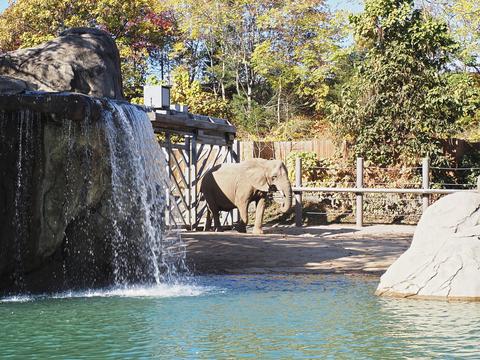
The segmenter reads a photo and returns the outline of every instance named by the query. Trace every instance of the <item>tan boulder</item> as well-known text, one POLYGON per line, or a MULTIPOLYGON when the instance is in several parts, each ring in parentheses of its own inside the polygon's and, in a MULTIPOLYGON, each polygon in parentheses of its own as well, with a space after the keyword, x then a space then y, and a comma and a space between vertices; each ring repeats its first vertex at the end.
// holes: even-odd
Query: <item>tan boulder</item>
POLYGON ((458 192, 444 197, 430 206, 422 216, 415 232, 412 243, 409 249, 396 260, 381 278, 376 294, 383 296, 426 298, 435 298, 449 300, 480 300, 480 192, 458 192))

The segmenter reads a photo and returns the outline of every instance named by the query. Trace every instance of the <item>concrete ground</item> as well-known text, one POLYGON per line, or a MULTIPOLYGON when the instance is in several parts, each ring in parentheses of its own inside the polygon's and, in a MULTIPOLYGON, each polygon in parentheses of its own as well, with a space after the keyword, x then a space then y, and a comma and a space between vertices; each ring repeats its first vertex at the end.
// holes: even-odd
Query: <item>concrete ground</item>
POLYGON ((181 235, 187 245, 187 261, 196 274, 232 274, 277 273, 319 274, 332 273, 371 275, 379 276, 409 247, 415 226, 395 225, 377 225, 358 228, 352 225, 330 225, 299 228, 278 226, 264 228, 265 235, 241 234, 235 231, 228 231, 219 233, 209 232, 186 232, 181 235))

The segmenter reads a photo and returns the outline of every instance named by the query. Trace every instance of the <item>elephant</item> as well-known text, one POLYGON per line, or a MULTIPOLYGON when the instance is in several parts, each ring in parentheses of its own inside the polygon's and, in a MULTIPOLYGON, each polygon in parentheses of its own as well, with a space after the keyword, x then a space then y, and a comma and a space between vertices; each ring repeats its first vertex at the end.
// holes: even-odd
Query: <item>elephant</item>
POLYGON ((240 217, 238 227, 238 232, 245 232, 248 224, 248 206, 252 201, 256 201, 256 209, 255 224, 253 230, 253 234, 263 234, 262 225, 266 198, 269 191, 280 191, 283 196, 282 212, 287 212, 292 204, 292 190, 287 170, 283 162, 279 160, 269 160, 257 158, 237 163, 228 163, 217 165, 208 170, 200 180, 200 191, 204 197, 208 207, 205 231, 211 230, 211 220, 213 216, 215 231, 221 231, 219 216, 219 211, 228 211, 238 208, 240 217))

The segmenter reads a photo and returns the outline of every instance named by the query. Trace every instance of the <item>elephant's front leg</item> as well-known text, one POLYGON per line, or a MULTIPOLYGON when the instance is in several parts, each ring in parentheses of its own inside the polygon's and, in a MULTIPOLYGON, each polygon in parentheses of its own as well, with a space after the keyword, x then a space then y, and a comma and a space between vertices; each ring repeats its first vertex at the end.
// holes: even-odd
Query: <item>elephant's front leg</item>
POLYGON ((263 234, 262 226, 265 207, 265 199, 266 198, 262 197, 256 201, 256 209, 255 224, 253 229, 253 233, 256 234, 263 234))
POLYGON ((238 224, 238 231, 242 233, 246 233, 246 227, 248 224, 248 203, 244 204, 241 204, 243 205, 237 207, 239 212, 240 218, 238 224))

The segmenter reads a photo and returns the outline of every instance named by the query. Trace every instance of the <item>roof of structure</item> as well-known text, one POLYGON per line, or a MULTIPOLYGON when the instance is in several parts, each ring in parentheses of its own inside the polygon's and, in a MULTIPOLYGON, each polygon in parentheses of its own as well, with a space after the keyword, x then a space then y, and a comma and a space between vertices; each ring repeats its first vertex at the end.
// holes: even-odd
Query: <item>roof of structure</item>
POLYGON ((196 135, 196 142, 215 145, 228 145, 232 143, 235 138, 236 131, 236 127, 227 120, 223 119, 206 116, 171 110, 157 110, 148 112, 150 118, 155 132, 167 132, 185 135, 196 135))

